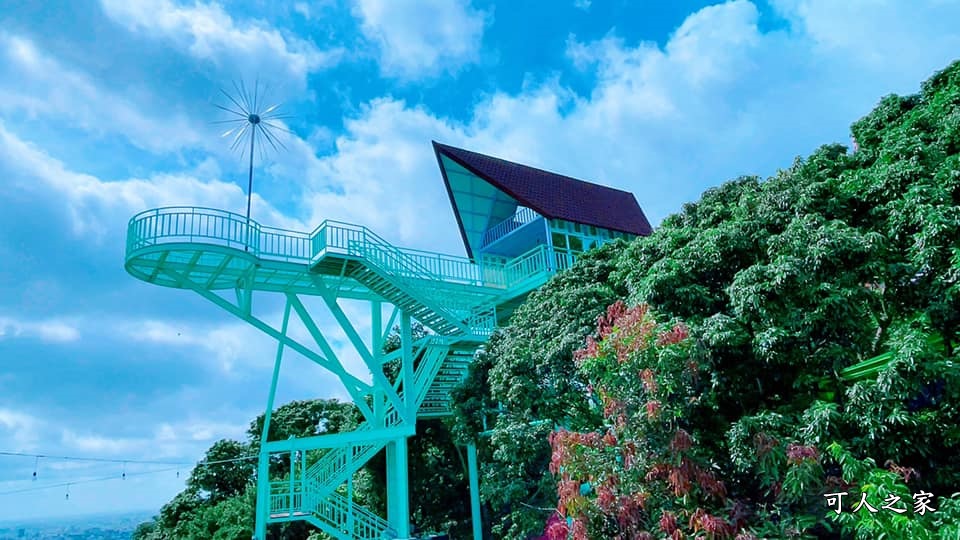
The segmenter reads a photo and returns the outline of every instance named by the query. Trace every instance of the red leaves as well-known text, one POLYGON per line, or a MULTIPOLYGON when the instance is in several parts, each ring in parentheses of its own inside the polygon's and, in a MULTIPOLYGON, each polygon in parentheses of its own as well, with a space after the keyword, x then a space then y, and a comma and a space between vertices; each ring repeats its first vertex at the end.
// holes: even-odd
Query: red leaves
POLYGON ((609 487, 605 485, 602 485, 597 487, 597 504, 600 509, 606 512, 612 510, 617 500, 617 498, 613 490, 609 487))
POLYGON ((602 439, 605 445, 609 447, 615 446, 618 442, 618 439, 616 435, 612 430, 608 430, 606 434, 604 435, 602 439))
POLYGON ((797 465, 807 461, 817 462, 819 455, 818 450, 812 446, 806 446, 795 444, 790 444, 787 448, 786 452, 788 464, 793 465, 797 465))
POLYGON ((649 400, 645 405, 647 416, 650 419, 656 419, 659 415, 662 408, 660 401, 654 400, 649 400))
POLYGON ((688 432, 682 429, 678 429, 673 438, 670 444, 671 450, 675 453, 679 453, 687 451, 692 447, 692 440, 688 432))
POLYGON ((569 529, 565 520, 560 516, 557 518, 551 517, 547 524, 545 533, 549 540, 567 540, 569 535, 569 529))
POLYGON ((603 398, 604 406, 604 416, 608 418, 612 418, 617 416, 626 411, 626 406, 624 402, 619 400, 608 398, 603 398))
POLYGON ((914 477, 919 477, 919 473, 915 469, 898 465, 891 460, 887 460, 884 465, 892 472, 904 479, 904 483, 909 483, 910 479, 914 477))
POLYGON ((598 356, 599 352, 598 343, 593 337, 589 336, 586 339, 586 344, 585 348, 574 351, 574 361, 581 362, 587 358, 594 358, 598 356))
POLYGON ((588 533, 586 524, 583 520, 574 518, 571 531, 573 540, 588 540, 588 533))
POLYGON ((754 436, 754 446, 757 452, 758 456, 762 456, 768 453, 779 444, 779 441, 775 438, 761 431, 754 436))
POLYGON ((569 479, 563 479, 558 484, 557 493, 558 491, 558 503, 557 510, 563 515, 574 515, 579 513, 586 499, 580 493, 580 482, 569 479))
POLYGON ((701 508, 698 508, 691 517, 689 525, 695 533, 702 531, 719 538, 727 538, 732 536, 734 532, 733 527, 721 518, 711 515, 701 508))
POLYGON ((680 343, 689 337, 689 329, 682 323, 677 323, 670 331, 661 333, 658 336, 656 343, 657 346, 666 346, 680 343))
POLYGON ((654 378, 654 374, 653 370, 649 368, 644 368, 640 373, 640 377, 643 384, 645 390, 650 393, 657 392, 658 386, 654 378))
POLYGON ((550 438, 552 450, 550 469, 558 478, 559 511, 572 519, 565 527, 554 524, 553 529, 575 538, 592 536, 635 540, 655 537, 645 528, 667 502, 683 496, 682 503, 667 503, 672 510, 659 516, 662 535, 671 538, 702 536, 729 536, 734 530, 733 526, 709 513, 715 506, 706 506, 706 498, 718 499, 722 505, 726 497, 725 485, 717 479, 707 465, 699 465, 692 451, 695 441, 690 432, 678 428, 675 419, 689 412, 689 403, 700 395, 693 388, 701 369, 694 357, 679 349, 664 350, 689 341, 690 331, 683 323, 659 326, 646 305, 630 306, 617 301, 598 319, 596 332, 575 355, 586 379, 588 393, 598 396, 607 425, 605 429, 590 433, 556 432, 550 438), (602 532, 589 530, 596 523, 610 524, 615 519, 617 526, 602 532), (593 489, 581 495, 580 486, 586 480, 593 489), (695 507, 701 512, 686 525, 695 507))
POLYGON ((672 534, 678 530, 678 523, 675 514, 669 511, 664 511, 661 516, 661 518, 659 521, 659 525, 662 531, 667 534, 672 534))

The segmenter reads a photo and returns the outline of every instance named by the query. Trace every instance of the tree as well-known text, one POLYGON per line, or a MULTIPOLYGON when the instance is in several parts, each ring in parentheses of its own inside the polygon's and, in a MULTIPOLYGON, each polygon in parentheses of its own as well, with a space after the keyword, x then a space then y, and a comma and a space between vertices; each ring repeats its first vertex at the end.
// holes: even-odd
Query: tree
MULTIPOLYGON (((826 145, 766 181, 746 176, 715 188, 664 221, 651 236, 634 241, 604 263, 609 269, 602 278, 574 268, 568 275, 580 280, 572 289, 560 288, 564 273, 529 298, 490 349, 459 395, 458 435, 475 434, 489 405, 502 409, 484 458, 489 468, 483 486, 499 522, 499 534, 517 538, 534 532, 536 520, 517 506, 551 506, 543 486, 542 455, 536 451, 534 419, 548 419, 590 439, 607 434, 584 398, 586 385, 605 378, 570 361, 570 354, 591 332, 590 323, 616 300, 648 305, 663 319, 686 322, 717 407, 714 411, 682 411, 677 421, 724 486, 731 508, 721 517, 715 508, 701 508, 743 534, 770 537, 847 534, 925 537, 938 520, 955 517, 957 501, 941 497, 944 516, 918 519, 908 525, 867 515, 825 516, 823 492, 840 487, 879 496, 891 489, 951 494, 960 478, 960 464, 953 458, 960 443, 960 380, 955 369, 960 259, 960 62, 927 80, 918 96, 884 98, 873 112, 852 126, 860 150, 851 155, 841 145, 826 145), (892 360, 877 375, 850 382, 840 375, 844 369, 889 350, 892 360), (606 302, 556 302, 574 290, 606 290, 606 302), (483 379, 489 380, 489 395, 483 395, 483 379), (557 343, 579 343, 576 347, 557 347, 557 343), (576 319, 585 324, 563 327, 576 319)), ((662 440, 653 455, 670 449, 662 440)), ((662 501, 658 511, 675 511, 662 501)))
POLYGON ((482 468, 481 493, 492 523, 494 537, 523 538, 541 534, 556 502, 553 480, 547 469, 551 454, 547 436, 555 424, 571 424, 575 427, 596 425, 600 419, 584 398, 585 384, 577 373, 572 356, 593 329, 595 319, 606 307, 627 292, 610 276, 616 269, 616 258, 626 243, 618 241, 584 255, 573 268, 554 277, 518 308, 509 325, 495 333, 469 371, 467 378, 453 395, 455 412, 451 428, 461 443, 476 441, 482 468), (490 437, 480 437, 485 425, 490 428, 490 437), (500 410, 493 423, 493 409, 500 410))

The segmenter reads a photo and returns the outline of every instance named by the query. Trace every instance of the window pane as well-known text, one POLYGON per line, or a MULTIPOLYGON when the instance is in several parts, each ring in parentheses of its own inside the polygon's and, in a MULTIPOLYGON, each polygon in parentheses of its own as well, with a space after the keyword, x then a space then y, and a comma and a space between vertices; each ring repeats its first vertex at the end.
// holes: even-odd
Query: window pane
POLYGON ((556 248, 566 249, 567 247, 566 240, 566 236, 560 233, 553 233, 552 238, 553 246, 556 248))

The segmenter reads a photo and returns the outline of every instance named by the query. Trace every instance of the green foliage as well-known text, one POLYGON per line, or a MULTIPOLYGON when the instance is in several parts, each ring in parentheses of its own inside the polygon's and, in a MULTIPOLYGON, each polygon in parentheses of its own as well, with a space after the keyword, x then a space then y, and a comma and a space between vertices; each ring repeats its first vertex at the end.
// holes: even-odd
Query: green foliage
POLYGON ((546 436, 553 424, 569 424, 575 427, 597 425, 599 417, 586 400, 584 394, 585 385, 573 362, 573 353, 594 329, 596 319, 608 305, 627 292, 609 277, 616 267, 615 260, 626 244, 619 240, 582 256, 573 268, 556 276, 529 297, 517 310, 510 325, 494 335, 471 369, 460 389, 454 393, 455 413, 451 428, 461 442, 478 440, 479 458, 484 467, 481 490, 492 519, 492 531, 495 537, 521 538, 540 533, 557 499, 547 468, 551 451, 546 436), (493 422, 492 411, 503 408, 504 412, 493 422), (493 433, 489 438, 478 435, 486 428, 493 433))
POLYGON ((216 504, 244 493, 251 483, 255 475, 256 461, 248 458, 253 454, 249 445, 231 440, 219 440, 207 451, 204 461, 212 464, 197 467, 192 471, 187 483, 189 489, 196 491, 206 493, 210 504, 216 504))
MULTIPOLYGON (((200 540, 249 540, 253 534, 256 499, 256 467, 264 416, 260 415, 250 425, 247 441, 219 440, 209 448, 200 464, 193 469, 183 491, 161 509, 159 516, 139 526, 134 535, 135 540, 195 539, 200 540)), ((334 433, 353 429, 358 425, 359 413, 354 405, 332 400, 295 401, 277 408, 271 415, 270 440, 310 436, 322 433, 334 433)), ((302 521, 271 525, 268 530, 269 537, 283 539, 304 538, 316 530, 302 521)), ((281 478, 289 474, 289 460, 275 455, 270 464, 270 473, 272 478, 281 478)), ((309 452, 307 458, 308 463, 320 457, 318 452, 309 452)))
MULTIPOLYGON (((851 126, 859 149, 851 155, 843 145, 826 145, 765 181, 746 176, 705 192, 700 200, 665 220, 652 235, 590 257, 531 296, 491 344, 459 394, 455 429, 459 437, 471 438, 493 421, 489 409, 501 409, 483 458, 487 466, 482 489, 494 515, 495 534, 518 539, 535 532, 534 522, 547 516, 528 507, 551 507, 556 501, 543 495, 542 455, 525 430, 533 420, 546 419, 581 433, 604 433, 586 394, 587 383, 600 381, 627 396, 640 387, 636 377, 600 353, 576 367, 570 354, 594 334, 591 322, 617 300, 649 305, 662 319, 686 321, 703 371, 698 394, 707 397, 698 409, 663 409, 665 417, 691 434, 699 453, 727 488, 727 523, 741 523, 741 538, 866 537, 894 538, 954 534, 956 499, 945 498, 960 482, 960 465, 955 458, 960 440, 960 380, 955 349, 960 310, 960 61, 926 81, 917 96, 884 98, 874 111, 851 126), (894 481, 905 470, 917 471, 909 489, 936 494, 942 510, 924 519, 870 512, 833 517, 821 495, 840 484, 855 489, 905 489, 894 481), (851 383, 839 377, 842 370, 889 350, 893 360, 876 375, 851 383), (827 449, 834 441, 852 456, 841 465, 827 449), (942 336, 942 345, 930 342, 929 336, 942 336)), ((583 463, 585 474, 601 477, 612 465, 603 452, 583 463)), ((611 535, 610 520, 589 518, 581 526, 599 538, 611 535)), ((646 510, 649 517, 678 507, 665 497, 646 510)), ((647 439, 653 456, 665 450, 662 434, 647 439)), ((638 430, 643 424, 632 420, 619 429, 638 430)), ((670 380, 669 370, 660 365, 657 374, 670 380)))

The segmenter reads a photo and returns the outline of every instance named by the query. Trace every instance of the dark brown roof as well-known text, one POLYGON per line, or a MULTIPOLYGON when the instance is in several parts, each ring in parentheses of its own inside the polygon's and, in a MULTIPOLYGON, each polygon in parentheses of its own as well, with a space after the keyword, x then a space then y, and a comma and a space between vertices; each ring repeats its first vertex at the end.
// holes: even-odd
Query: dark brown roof
MULTIPOLYGON (((446 145, 432 141, 439 162, 441 153, 518 201, 520 205, 528 207, 547 218, 564 220, 642 236, 649 235, 653 230, 632 193, 595 184, 524 165, 446 145)), ((444 173, 444 178, 451 201, 455 205, 449 183, 444 173)), ((461 224, 461 233, 466 237, 461 224)))

